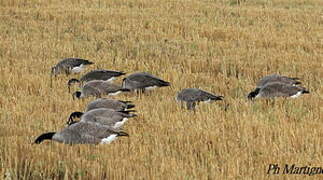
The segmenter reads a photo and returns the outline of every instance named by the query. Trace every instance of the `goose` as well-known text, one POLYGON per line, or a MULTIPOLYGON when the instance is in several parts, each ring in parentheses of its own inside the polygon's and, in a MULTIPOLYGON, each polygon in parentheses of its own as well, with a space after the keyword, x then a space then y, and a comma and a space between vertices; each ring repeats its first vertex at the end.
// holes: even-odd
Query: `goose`
POLYGON ((75 83, 83 84, 84 82, 88 82, 94 80, 102 80, 110 82, 112 82, 115 78, 127 74, 125 73, 120 71, 104 70, 96 69, 98 70, 93 70, 89 72, 84 75, 79 79, 75 79, 75 78, 69 80, 67 84, 68 85, 69 93, 70 91, 70 86, 75 83))
POLYGON ((108 126, 117 129, 121 128, 128 119, 129 118, 135 117, 138 115, 129 113, 134 111, 116 111, 112 109, 102 108, 97 108, 99 109, 95 109, 85 112, 86 113, 80 112, 75 112, 71 113, 68 121, 67 124, 70 125, 75 123, 74 118, 81 118, 79 122, 93 122, 108 126))
POLYGON ((170 83, 163 80, 146 72, 137 72, 139 73, 134 73, 123 79, 123 83, 122 84, 123 88, 126 88, 132 90, 138 90, 142 92, 143 92, 146 90, 155 89, 153 88, 159 87, 170 86, 170 83))
POLYGON ((297 86, 292 85, 278 82, 273 82, 275 83, 269 83, 264 86, 260 88, 257 88, 253 91, 248 94, 248 99, 252 100, 253 99, 261 97, 264 98, 286 97, 288 97, 295 98, 301 96, 299 95, 310 93, 310 92, 303 87, 297 86))
POLYGON ((272 83, 277 82, 286 84, 291 85, 297 85, 302 83, 299 80, 298 82, 299 78, 293 77, 289 77, 276 74, 271 74, 273 75, 268 75, 260 79, 257 83, 257 88, 260 88, 264 86, 269 83, 272 83))
POLYGON ((77 91, 72 94, 73 100, 76 96, 77 99, 86 97, 91 96, 101 97, 101 95, 111 95, 113 96, 118 94, 122 92, 126 92, 130 91, 130 90, 126 88, 122 88, 122 87, 111 83, 107 81, 99 80, 92 80, 94 81, 90 81, 84 84, 81 90, 82 91, 77 91))
POLYGON ((95 100, 90 102, 87 106, 85 111, 89 111, 94 109, 103 108, 114 109, 112 110, 119 111, 128 110, 133 108, 136 106, 133 104, 131 104, 131 101, 124 101, 112 99, 103 98, 99 98, 95 100))
POLYGON ((85 66, 89 65, 94 64, 94 63, 88 60, 83 59, 79 58, 68 58, 64 59, 59 62, 54 66, 53 66, 51 70, 51 74, 57 76, 55 75, 64 73, 68 75, 68 74, 73 73, 77 73, 81 72, 84 68, 85 66))
POLYGON ((223 100, 224 97, 222 96, 218 96, 200 89, 196 88, 187 88, 182 90, 177 94, 176 99, 177 101, 186 102, 187 108, 189 110, 195 110, 196 103, 203 102, 208 102, 212 101, 223 100))
POLYGON ((78 122, 80 123, 75 123, 69 126, 62 129, 61 131, 57 132, 50 132, 42 134, 38 137, 36 139, 34 142, 35 144, 39 144, 45 140, 51 140, 67 144, 108 144, 117 139, 117 137, 122 136, 129 136, 127 133, 120 131, 114 129, 110 127, 101 125, 96 123, 84 122, 78 122))

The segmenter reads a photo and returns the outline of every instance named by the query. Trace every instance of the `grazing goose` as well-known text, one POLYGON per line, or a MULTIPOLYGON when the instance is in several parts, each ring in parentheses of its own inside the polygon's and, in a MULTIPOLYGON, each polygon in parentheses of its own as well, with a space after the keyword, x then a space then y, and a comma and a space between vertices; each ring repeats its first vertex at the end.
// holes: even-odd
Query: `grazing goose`
POLYGON ((131 109, 135 107, 135 105, 130 103, 132 102, 130 101, 124 101, 112 99, 103 98, 99 98, 91 102, 87 105, 86 111, 89 111, 95 109, 101 108, 105 108, 112 109, 116 111, 122 111, 131 109))
POLYGON ((269 83, 273 83, 275 82, 282 83, 290 85, 296 85, 301 84, 301 82, 296 80, 299 80, 299 78, 293 78, 285 76, 283 76, 276 74, 271 74, 273 75, 269 75, 264 77, 257 82, 257 88, 260 88, 264 86, 269 83))
POLYGON ((111 109, 103 108, 98 108, 100 109, 95 109, 85 112, 86 113, 80 112, 72 112, 70 116, 67 124, 70 125, 75 123, 74 118, 81 118, 79 122, 93 122, 112 127, 117 129, 123 126, 126 121, 127 123, 128 118, 136 117, 138 115, 129 113, 134 111, 115 111, 111 109))
POLYGON ((66 58, 57 63, 56 65, 52 67, 51 74, 57 76, 55 75, 63 73, 68 74, 73 73, 77 73, 81 72, 84 68, 84 66, 93 64, 93 62, 91 62, 88 60, 77 58, 66 58))
POLYGON ((39 136, 35 141, 36 144, 40 144, 43 141, 47 139, 49 140, 53 140, 61 143, 70 144, 108 144, 115 140, 117 137, 122 136, 128 136, 128 134, 124 132, 120 131, 118 131, 110 127, 101 125, 96 123, 80 122, 79 123, 75 123, 65 128, 58 132, 51 132, 45 133, 39 136))
POLYGON ((121 85, 125 88, 132 90, 138 90, 142 92, 143 92, 146 90, 153 89, 157 87, 170 86, 170 83, 163 80, 146 72, 140 72, 138 73, 134 73, 123 79, 123 84, 121 85))
POLYGON ((223 96, 218 96, 202 90, 195 88, 188 88, 184 89, 177 94, 176 99, 178 101, 186 102, 187 106, 187 109, 191 110, 195 110, 196 103, 203 102, 208 102, 212 101, 221 100, 223 99, 223 96))
POLYGON ((70 92, 70 86, 74 83, 78 83, 83 84, 84 82, 88 82, 94 80, 102 80, 111 82, 112 81, 117 77, 122 76, 120 75, 124 75, 127 73, 117 71, 105 70, 93 70, 83 75, 79 80, 77 79, 70 79, 67 84, 68 84, 68 88, 70 92))
POLYGON ((111 95, 113 96, 118 94, 122 92, 126 92, 131 90, 125 88, 121 88, 123 87, 111 83, 107 81, 99 80, 94 80, 86 83, 84 85, 81 90, 82 91, 78 91, 74 92, 72 96, 77 98, 82 98, 86 97, 91 96, 101 97, 101 95, 111 95))
POLYGON ((290 85, 288 84, 280 83, 274 82, 276 83, 269 83, 264 86, 261 88, 257 88, 253 91, 248 94, 248 99, 252 99, 261 97, 265 98, 284 97, 288 97, 295 98, 303 94, 309 93, 310 92, 303 87, 302 87, 290 85))

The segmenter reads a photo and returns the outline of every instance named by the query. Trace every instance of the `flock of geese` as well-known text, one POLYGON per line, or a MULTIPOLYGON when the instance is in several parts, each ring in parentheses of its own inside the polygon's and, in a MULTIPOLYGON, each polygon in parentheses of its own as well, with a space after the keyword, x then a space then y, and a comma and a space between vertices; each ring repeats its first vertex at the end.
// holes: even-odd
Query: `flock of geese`
MULTIPOLYGON (((128 136, 128 133, 122 131, 122 127, 127 121, 130 118, 136 117, 135 110, 132 109, 136 106, 130 101, 124 101, 101 97, 106 95, 111 96, 124 92, 131 92, 143 93, 147 90, 153 89, 159 87, 163 87, 170 86, 170 83, 146 72, 139 72, 131 74, 122 80, 122 85, 113 84, 112 81, 118 77, 127 74, 123 72, 107 70, 98 70, 89 71, 79 79, 70 79, 67 84, 69 92, 72 85, 78 83, 81 89, 72 94, 73 99, 78 98, 83 98, 91 96, 95 96, 97 99, 89 103, 84 112, 72 112, 67 122, 67 126, 60 131, 56 132, 51 132, 45 133, 36 138, 35 143, 39 144, 45 140, 52 140, 67 144, 108 144, 122 136, 128 136), (78 122, 74 119, 80 119, 78 122)), ((295 98, 301 95, 310 92, 303 87, 299 86, 301 83, 299 78, 294 78, 276 74, 272 74, 264 77, 256 84, 256 88, 247 95, 248 99, 252 100, 256 98, 265 98, 288 97, 295 98)), ((186 88, 177 93, 176 100, 180 102, 183 108, 185 102, 187 110, 195 110, 196 105, 201 102, 206 102, 222 100, 224 97, 196 88, 186 88)), ((66 58, 57 63, 51 70, 51 83, 52 81, 52 76, 56 76, 59 74, 68 74, 79 73, 83 71, 85 67, 94 63, 84 59, 76 58, 66 58)))

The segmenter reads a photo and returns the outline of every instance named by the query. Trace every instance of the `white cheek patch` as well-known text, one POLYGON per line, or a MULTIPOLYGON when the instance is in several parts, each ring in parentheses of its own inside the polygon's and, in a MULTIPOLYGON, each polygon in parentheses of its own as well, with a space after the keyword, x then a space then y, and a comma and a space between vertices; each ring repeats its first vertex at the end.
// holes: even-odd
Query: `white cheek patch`
POLYGON ((146 87, 145 90, 152 90, 158 87, 156 86, 148 86, 150 87, 146 87))
POLYGON ((123 91, 118 91, 114 93, 109 93, 109 95, 114 96, 119 94, 123 91))
POLYGON ((259 93, 253 98, 260 98, 261 97, 259 93))
POLYGON ((117 139, 117 134, 113 134, 107 137, 108 138, 103 138, 100 143, 101 144, 109 144, 113 141, 117 139))
POLYGON ((297 98, 298 97, 303 93, 300 91, 298 92, 294 95, 290 96, 292 98, 297 98))

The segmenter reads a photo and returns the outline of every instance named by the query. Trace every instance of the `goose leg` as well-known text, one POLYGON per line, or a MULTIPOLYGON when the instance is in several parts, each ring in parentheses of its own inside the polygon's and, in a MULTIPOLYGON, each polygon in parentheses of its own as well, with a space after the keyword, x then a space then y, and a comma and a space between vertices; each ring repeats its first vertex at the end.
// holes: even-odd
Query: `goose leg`
POLYGON ((190 110, 194 110, 195 111, 196 102, 189 101, 188 103, 187 101, 187 109, 190 110))

